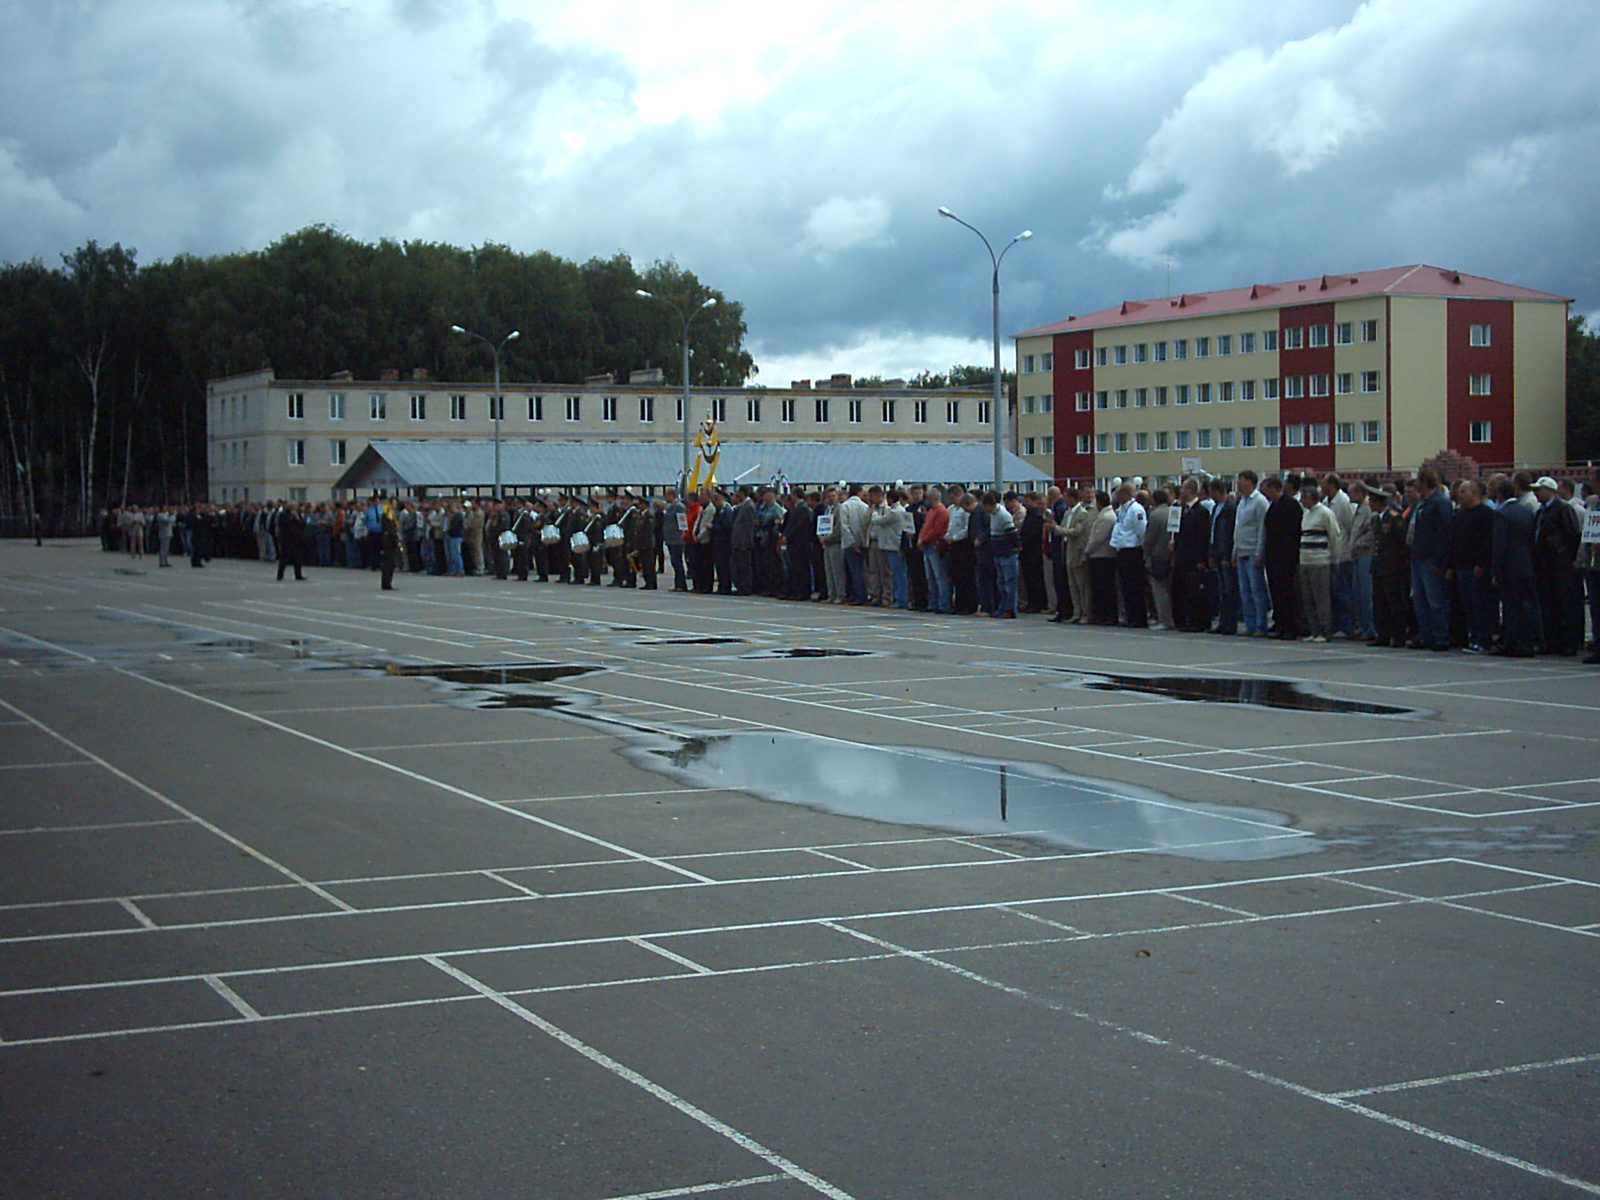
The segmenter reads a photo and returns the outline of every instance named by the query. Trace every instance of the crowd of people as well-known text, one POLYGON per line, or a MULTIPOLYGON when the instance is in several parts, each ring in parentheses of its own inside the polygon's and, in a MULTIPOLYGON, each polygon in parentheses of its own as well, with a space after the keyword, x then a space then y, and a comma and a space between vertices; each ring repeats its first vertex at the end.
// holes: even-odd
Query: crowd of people
POLYGON ((705 489, 695 494, 579 496, 550 492, 502 500, 381 500, 108 510, 101 525, 105 548, 156 554, 165 567, 176 543, 194 567, 215 556, 263 559, 301 578, 307 565, 380 571, 387 589, 396 574, 481 575, 577 585, 654 589, 670 574, 672 590, 1008 618, 1049 612, 1055 622, 1258 637, 1364 640, 1373 646, 1524 656, 1590 653, 1584 662, 1600 664, 1600 546, 1582 540, 1587 513, 1600 509, 1600 468, 1583 484, 1520 472, 1446 484, 1427 466, 1395 483, 1242 471, 1232 482, 1191 476, 1172 489, 1119 480, 1111 492, 1093 487, 1021 494, 944 485, 705 489))

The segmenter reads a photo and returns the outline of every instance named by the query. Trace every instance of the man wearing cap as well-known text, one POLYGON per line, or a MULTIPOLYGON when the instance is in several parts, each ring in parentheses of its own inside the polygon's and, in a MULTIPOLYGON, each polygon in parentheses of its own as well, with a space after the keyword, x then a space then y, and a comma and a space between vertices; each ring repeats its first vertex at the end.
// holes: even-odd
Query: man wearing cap
POLYGON ((1564 656, 1574 656, 1583 644, 1584 615, 1576 564, 1583 529, 1576 513, 1559 495, 1557 482, 1550 476, 1541 476, 1532 486, 1539 505, 1536 516, 1534 553, 1538 596, 1547 653, 1564 656))
POLYGON ((1492 582, 1501 599, 1503 640, 1492 652, 1497 656, 1527 657, 1541 652, 1544 638, 1537 596, 1534 555, 1536 513, 1520 501, 1515 480, 1502 478, 1497 485, 1499 506, 1493 514, 1492 582))

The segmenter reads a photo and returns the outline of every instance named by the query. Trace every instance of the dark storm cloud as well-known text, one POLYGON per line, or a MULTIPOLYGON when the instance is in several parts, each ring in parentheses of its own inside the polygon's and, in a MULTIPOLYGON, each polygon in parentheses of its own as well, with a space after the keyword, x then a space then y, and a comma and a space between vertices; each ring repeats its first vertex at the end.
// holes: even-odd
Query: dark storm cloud
POLYGON ((1314 0, 1288 7, 1237 1, 1076 5, 1047 21, 1024 3, 995 3, 988 11, 873 0, 791 14, 686 2, 660 10, 427 0, 274 3, 219 0, 107 0, 101 3, 14 6, 0 41, 0 257, 53 256, 89 237, 135 244, 146 258, 260 245, 308 222, 329 222, 357 236, 506 242, 581 259, 625 249, 641 261, 670 256, 744 303, 759 358, 811 371, 943 368, 937 353, 982 354, 989 330, 989 260, 973 235, 934 213, 944 203, 1001 242, 1025 227, 1036 234, 1005 260, 1002 323, 1008 332, 1166 289, 1188 290, 1425 260, 1578 296, 1580 312, 1600 307, 1599 242, 1589 215, 1600 175, 1600 44, 1585 6, 1546 0, 1514 6, 1488 0, 1314 0))

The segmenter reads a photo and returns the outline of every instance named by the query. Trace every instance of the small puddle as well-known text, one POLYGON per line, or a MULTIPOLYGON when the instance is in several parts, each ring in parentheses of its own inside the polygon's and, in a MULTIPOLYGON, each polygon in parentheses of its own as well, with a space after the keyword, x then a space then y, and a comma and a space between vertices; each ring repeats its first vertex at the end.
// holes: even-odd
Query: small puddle
POLYGON ((639 639, 632 644, 640 646, 684 645, 703 645, 746 644, 749 639, 732 636, 700 636, 696 637, 668 637, 639 639))
POLYGON ((1040 764, 1012 764, 920 748, 877 748, 798 734, 752 733, 690 738, 668 743, 658 737, 645 739, 622 752, 641 765, 693 785, 745 791, 766 799, 848 816, 972 835, 1005 835, 1066 849, 1160 853, 1212 861, 1256 860, 1316 852, 1323 848, 1315 837, 1289 828, 1285 815, 1261 810, 1210 805, 1118 783, 1075 776, 1040 764))
POLYGON ((865 650, 829 647, 825 648, 801 647, 781 647, 753 651, 737 656, 741 659, 811 659, 831 657, 859 657, 880 656, 880 652, 865 650))
POLYGON ((591 665, 552 663, 518 663, 501 664, 385 664, 386 673, 395 676, 432 678, 448 684, 494 687, 543 683, 599 672, 603 668, 591 665))

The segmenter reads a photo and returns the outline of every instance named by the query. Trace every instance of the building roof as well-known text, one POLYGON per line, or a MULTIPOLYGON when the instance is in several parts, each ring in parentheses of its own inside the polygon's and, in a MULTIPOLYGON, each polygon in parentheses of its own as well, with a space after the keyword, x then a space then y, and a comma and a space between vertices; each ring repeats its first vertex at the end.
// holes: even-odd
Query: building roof
MULTIPOLYGON (((725 442, 718 468, 718 481, 726 486, 739 480, 766 483, 779 474, 795 484, 842 480, 868 482, 988 481, 993 473, 993 448, 987 443, 894 442, 725 442)), ((677 443, 614 443, 501 440, 501 480, 505 488, 671 485, 677 482, 682 463, 682 446, 677 443)), ((356 459, 334 485, 337 489, 489 487, 495 478, 492 440, 374 440, 356 459)), ((1008 483, 1048 483, 1050 477, 1017 456, 1005 451, 1001 459, 1008 483)))
POLYGON ((1433 266, 1420 264, 1333 275, 1155 299, 1124 301, 1121 305, 1013 334, 1015 339, 1083 330, 1153 322, 1378 296, 1437 296, 1488 299, 1570 302, 1570 298, 1433 266))

